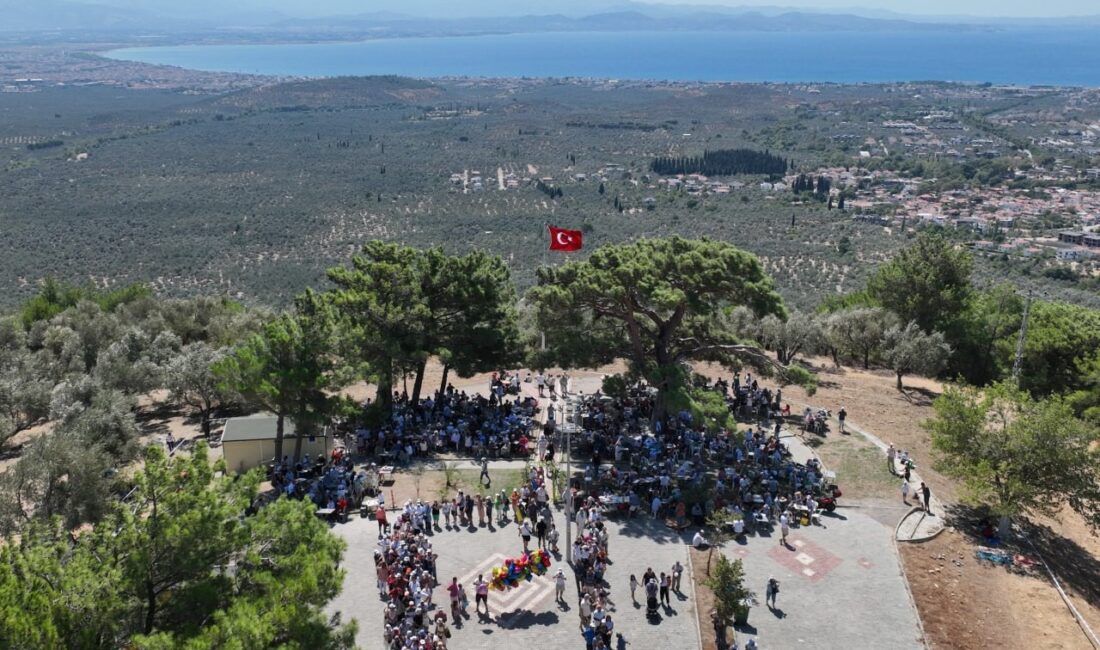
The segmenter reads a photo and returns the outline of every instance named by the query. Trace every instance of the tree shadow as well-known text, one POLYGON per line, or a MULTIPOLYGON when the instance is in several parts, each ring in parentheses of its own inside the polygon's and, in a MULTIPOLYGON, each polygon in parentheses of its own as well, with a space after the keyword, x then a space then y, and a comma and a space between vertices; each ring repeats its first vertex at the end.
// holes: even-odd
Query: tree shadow
MULTIPOLYGON (((1028 521, 1021 526, 1024 535, 1029 538, 1060 581, 1079 594, 1093 607, 1100 606, 1100 560, 1076 542, 1056 532, 1048 526, 1028 521)), ((1031 550, 1028 546, 1025 553, 1031 550)))
MULTIPOLYGON (((1100 606, 1100 559, 1075 541, 1062 535, 1047 525, 1026 520, 1016 522, 1020 530, 1020 535, 1000 542, 1000 548, 1010 553, 1016 553, 1039 560, 1035 555, 1036 550, 1064 586, 1081 597, 1094 607, 1100 606)), ((987 508, 962 505, 951 505, 945 515, 945 523, 951 526, 975 545, 988 545, 990 541, 981 536, 982 520, 991 515, 987 508)), ((1016 572, 1045 581, 1050 579, 1040 563, 1034 570, 1016 572)))
POLYGON ((756 627, 747 622, 739 625, 736 624, 733 626, 736 631, 752 635, 757 635, 758 631, 756 627))
POLYGON ((822 435, 816 434, 809 437, 805 435, 801 436, 802 441, 808 448, 814 449, 818 448, 825 444, 825 437, 822 435))
POLYGON ((648 538, 656 543, 661 544, 679 543, 688 544, 693 536, 685 531, 679 531, 667 527, 663 520, 656 520, 639 517, 628 519, 620 525, 618 534, 628 537, 637 538, 648 538))
POLYGON ((903 397, 910 403, 917 406, 930 406, 937 397, 941 394, 930 389, 914 386, 904 386, 900 392, 903 397))

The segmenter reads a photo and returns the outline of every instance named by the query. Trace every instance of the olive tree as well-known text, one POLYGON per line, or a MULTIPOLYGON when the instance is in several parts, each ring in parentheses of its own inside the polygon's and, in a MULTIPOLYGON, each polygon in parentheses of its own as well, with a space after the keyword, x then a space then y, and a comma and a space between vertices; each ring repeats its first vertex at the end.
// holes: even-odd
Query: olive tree
POLYGON ((946 365, 951 353, 951 347, 945 342, 943 333, 935 332, 930 334, 922 331, 916 323, 911 321, 904 328, 895 326, 887 331, 884 336, 884 348, 883 355, 888 367, 896 373, 898 391, 903 389, 902 379, 904 375, 913 373, 928 376, 932 376, 940 372, 946 365))

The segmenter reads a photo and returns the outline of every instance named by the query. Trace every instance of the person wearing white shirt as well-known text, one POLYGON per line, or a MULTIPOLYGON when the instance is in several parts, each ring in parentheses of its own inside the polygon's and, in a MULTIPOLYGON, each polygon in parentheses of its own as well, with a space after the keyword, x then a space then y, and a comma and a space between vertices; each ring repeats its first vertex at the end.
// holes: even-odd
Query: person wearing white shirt
POLYGON ((697 549, 702 549, 707 547, 710 544, 702 534, 701 531, 697 531, 694 536, 692 542, 693 547, 697 549))

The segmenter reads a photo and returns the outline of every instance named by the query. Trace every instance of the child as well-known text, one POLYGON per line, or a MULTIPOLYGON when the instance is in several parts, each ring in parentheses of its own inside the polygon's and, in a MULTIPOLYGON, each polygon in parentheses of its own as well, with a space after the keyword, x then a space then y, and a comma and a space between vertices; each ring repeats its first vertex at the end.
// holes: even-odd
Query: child
MULTIPOLYGON (((636 576, 632 574, 629 579, 632 602, 636 602, 636 590, 639 584, 636 576)), ((619 636, 621 637, 621 633, 619 636)))

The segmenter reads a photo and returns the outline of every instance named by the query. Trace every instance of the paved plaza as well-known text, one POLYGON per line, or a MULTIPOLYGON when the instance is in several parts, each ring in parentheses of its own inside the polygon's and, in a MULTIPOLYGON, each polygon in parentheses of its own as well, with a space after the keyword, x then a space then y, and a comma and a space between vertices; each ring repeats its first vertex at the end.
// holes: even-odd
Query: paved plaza
MULTIPOLYGON (((611 586, 611 613, 617 629, 631 644, 632 650, 651 648, 696 648, 700 646, 691 581, 684 579, 683 594, 673 594, 671 607, 662 609, 659 623, 646 621, 643 603, 631 603, 628 578, 632 573, 640 577, 649 566, 657 572, 668 572, 677 559, 687 567, 687 539, 649 519, 621 520, 613 517, 610 521, 609 563, 606 578, 611 586)), ((507 592, 489 592, 490 617, 476 615, 472 600, 468 618, 455 628, 448 646, 454 650, 482 648, 491 643, 500 643, 512 648, 537 647, 551 650, 584 648, 584 642, 580 634, 576 590, 570 587, 566 603, 556 603, 550 575, 561 565, 572 580, 572 574, 561 555, 548 574, 507 592)), ((377 545, 377 525, 371 518, 361 519, 357 516, 333 529, 349 544, 343 565, 348 574, 342 592, 328 608, 359 620, 358 645, 366 650, 381 647, 381 625, 385 603, 377 595, 372 555, 377 545)), ((523 548, 514 523, 502 527, 436 531, 431 541, 438 558, 439 582, 448 583, 457 576, 473 597, 470 586, 480 573, 488 575, 492 567, 501 565, 505 557, 519 557, 523 548)), ((437 587, 434 601, 447 607, 446 592, 437 587)), ((557 526, 564 532, 564 517, 560 511, 554 513, 557 526)), ((558 545, 565 551, 564 533, 558 545)))
MULTIPOLYGON (((818 650, 869 648, 904 650, 924 648, 917 615, 908 593, 893 541, 895 517, 885 516, 872 505, 842 501, 836 513, 823 515, 821 526, 793 527, 785 545, 780 544, 778 530, 727 544, 720 552, 743 561, 748 587, 758 593, 760 604, 750 612, 749 624, 736 632, 739 645, 756 636, 761 650, 777 650, 803 647, 818 650), (782 585, 774 611, 764 605, 764 589, 771 575, 782 585)), ((612 619, 633 650, 695 649, 701 646, 690 570, 685 571, 682 594, 673 594, 671 607, 661 609, 660 621, 646 621, 643 603, 630 601, 629 575, 641 576, 648 567, 666 573, 677 560, 688 566, 688 545, 693 529, 682 535, 647 517, 628 519, 610 517, 609 563, 605 579, 610 583, 612 619)), ((560 650, 585 648, 580 632, 576 589, 570 588, 566 602, 556 602, 550 576, 560 566, 573 579, 563 555, 558 555, 549 574, 507 592, 490 592, 488 616, 476 614, 471 600, 469 617, 451 631, 450 650, 484 648, 499 642, 503 647, 560 650)), ((378 597, 372 556, 377 544, 378 530, 373 518, 361 519, 356 515, 333 530, 349 543, 343 566, 348 571, 343 590, 328 608, 359 620, 358 645, 366 650, 382 647, 383 601, 378 597)), ((457 576, 472 598, 472 584, 480 573, 486 576, 507 557, 519 557, 523 548, 515 524, 436 531, 432 538, 441 586, 457 576)), ((803 462, 814 454, 798 437, 783 433, 796 461, 803 462)), ((553 515, 561 532, 560 549, 566 549, 564 516, 559 509, 553 515)), ((435 592, 435 602, 447 607, 447 594, 440 586, 435 592)), ((491 467, 518 468, 522 462, 492 462, 491 467)))
POLYGON ((785 545, 780 544, 778 530, 770 536, 749 537, 745 543, 731 542, 722 549, 726 556, 743 560, 747 583, 759 595, 760 605, 750 610, 749 625, 737 632, 740 643, 755 635, 760 647, 768 650, 803 647, 818 650, 869 648, 904 650, 924 648, 915 611, 909 597, 892 540, 893 530, 860 512, 857 506, 839 508, 834 515, 822 517, 823 526, 793 527, 785 545), (773 576, 780 582, 780 590, 774 611, 765 606, 764 596, 767 580, 773 576))
MULTIPOLYGON (((820 649, 878 648, 904 650, 923 648, 918 623, 903 580, 888 528, 854 507, 841 507, 833 516, 825 515, 822 526, 793 528, 786 547, 779 543, 778 532, 749 537, 742 543, 731 542, 720 552, 743 560, 749 587, 759 593, 760 603, 750 614, 749 626, 738 631, 740 643, 756 635, 761 648, 774 649, 802 647, 820 649), (775 611, 770 611, 763 602, 764 586, 771 575, 782 584, 775 611)), ((687 566, 687 538, 648 518, 622 519, 612 517, 608 522, 612 531, 608 572, 616 628, 630 641, 632 650, 700 647, 693 590, 686 573, 682 593, 674 595, 671 608, 663 609, 658 623, 647 622, 642 603, 632 603, 628 584, 629 574, 641 575, 647 567, 666 572, 677 559, 687 566)), ((490 592, 490 618, 479 617, 470 606, 470 618, 452 632, 451 649, 482 648, 489 642, 502 642, 513 648, 531 644, 550 650, 582 648, 575 590, 571 589, 566 603, 556 603, 549 575, 505 592, 490 592)), ((356 617, 360 623, 358 642, 363 649, 380 648, 384 602, 377 597, 372 555, 377 543, 377 524, 357 516, 333 529, 349 543, 344 565, 348 575, 343 591, 330 605, 330 610, 356 617)), ((520 555, 522 546, 514 523, 501 527, 437 531, 432 538, 442 584, 457 576, 469 589, 479 573, 487 575, 506 558, 520 555)), ((436 602, 446 604, 446 593, 440 588, 436 590, 436 602)), ((556 524, 564 531, 564 516, 555 512, 556 524)), ((571 575, 561 556, 550 573, 560 565, 571 575)))

